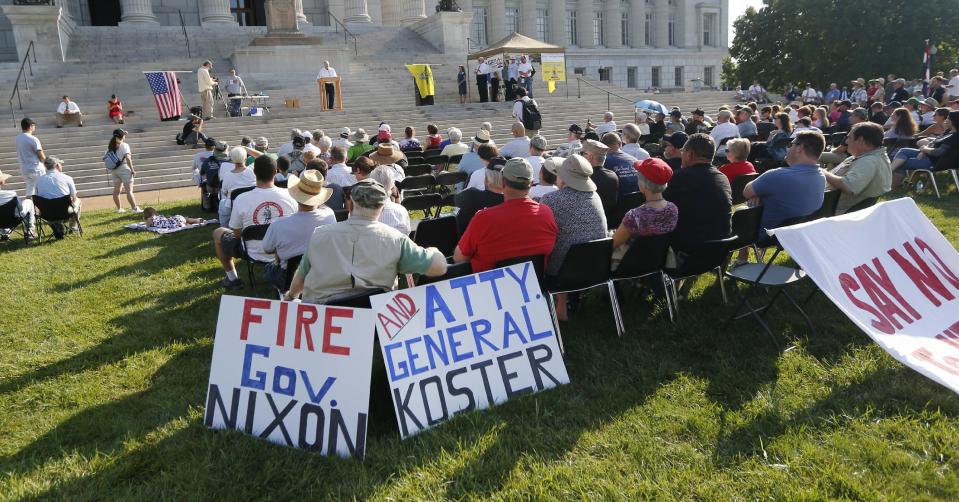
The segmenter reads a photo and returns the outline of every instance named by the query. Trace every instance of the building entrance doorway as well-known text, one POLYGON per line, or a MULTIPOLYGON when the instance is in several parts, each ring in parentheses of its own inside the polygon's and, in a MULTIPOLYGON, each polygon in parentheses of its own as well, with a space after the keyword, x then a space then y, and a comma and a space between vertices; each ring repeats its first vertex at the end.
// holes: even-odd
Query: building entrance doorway
POLYGON ((266 26, 265 4, 265 0, 230 0, 231 11, 240 26, 266 26))
POLYGON ((90 25, 95 26, 117 26, 121 19, 121 15, 120 0, 99 0, 89 2, 90 21, 90 25))

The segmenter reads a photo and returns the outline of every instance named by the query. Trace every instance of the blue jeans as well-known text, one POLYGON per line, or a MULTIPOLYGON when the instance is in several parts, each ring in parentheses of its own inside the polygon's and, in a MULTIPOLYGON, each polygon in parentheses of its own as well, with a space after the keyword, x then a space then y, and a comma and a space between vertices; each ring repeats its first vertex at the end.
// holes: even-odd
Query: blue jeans
POLYGON ((265 280, 279 290, 284 292, 290 287, 286 282, 286 275, 287 271, 274 261, 269 263, 264 266, 263 275, 265 280))
MULTIPOLYGON (((231 117, 239 117, 241 114, 241 100, 237 99, 230 99, 230 113, 231 117)), ((228 97, 239 96, 236 94, 228 94, 228 97)))
POLYGON ((531 98, 533 98, 533 84, 532 77, 522 77, 522 83, 523 87, 527 90, 527 95, 531 98))
POLYGON ((932 161, 927 155, 922 158, 917 158, 920 152, 918 149, 908 148, 901 148, 896 154, 894 159, 905 159, 905 163, 901 166, 901 170, 908 171, 919 169, 932 169, 933 165, 932 161))

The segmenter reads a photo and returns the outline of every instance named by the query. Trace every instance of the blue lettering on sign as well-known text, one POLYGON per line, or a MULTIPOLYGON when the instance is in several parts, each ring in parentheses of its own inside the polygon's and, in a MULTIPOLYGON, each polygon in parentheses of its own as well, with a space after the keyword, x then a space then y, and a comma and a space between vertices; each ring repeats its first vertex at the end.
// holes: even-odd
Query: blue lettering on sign
POLYGON ((426 348, 430 366, 432 368, 437 367, 436 359, 434 358, 434 354, 440 359, 442 360, 443 365, 449 365, 449 360, 446 341, 440 330, 435 338, 428 335, 424 335, 424 344, 426 348))
POLYGON ((450 327, 446 329, 446 334, 453 357, 454 362, 459 362, 473 357, 473 353, 471 352, 460 354, 457 349, 463 344, 455 339, 455 334, 466 331, 466 324, 459 325, 450 327))
POLYGON ((456 320, 445 301, 442 297, 437 288, 433 285, 428 285, 425 293, 426 309, 426 328, 431 328, 435 326, 435 321, 434 319, 436 312, 442 313, 446 323, 451 323, 456 320))
POLYGON ((529 261, 524 264, 523 272, 521 277, 517 277, 513 271, 512 267, 506 269, 506 271, 518 284, 520 288, 524 301, 524 303, 528 303, 530 300, 529 293, 526 284, 526 280, 531 264, 529 261))
POLYGON ((543 339, 548 338, 553 335, 550 329, 540 332, 536 332, 532 326, 530 314, 526 305, 521 306, 530 341, 535 341, 543 339))
POLYGON ((473 316, 473 312, 468 290, 468 286, 475 284, 477 280, 472 275, 453 279, 449 281, 450 288, 460 288, 466 308, 468 316, 473 316))
POLYGON ((494 351, 498 350, 496 346, 486 339, 485 335, 489 334, 492 330, 492 325, 488 320, 480 319, 471 322, 470 326, 472 330, 474 342, 477 351, 477 355, 484 355, 483 346, 484 344, 494 351))
POLYGON ((494 269, 479 274, 480 281, 489 282, 493 293, 497 308, 497 310, 502 310, 502 304, 496 283, 496 280, 503 278, 505 274, 502 269, 494 269))
POLYGON ((402 347, 402 342, 396 342, 387 345, 384 347, 384 351, 386 358, 386 363, 389 370, 391 381, 396 381, 405 378, 410 375, 405 361, 401 360, 394 365, 392 351, 402 347), (395 372, 398 369, 402 371, 399 373, 395 372))
POLYGON ((251 378, 250 374, 252 363, 252 359, 254 354, 260 355, 268 358, 270 353, 269 347, 261 346, 253 344, 247 344, 245 348, 241 379, 241 386, 261 390, 265 390, 266 380, 266 373, 259 371, 255 372, 255 378, 251 378))
POLYGON ((291 368, 281 366, 277 366, 274 371, 273 386, 272 388, 273 392, 289 396, 294 396, 296 387, 296 371, 291 368), (286 387, 283 385, 282 380, 285 376, 287 383, 286 387))
POLYGON ((516 337, 524 344, 528 343, 518 325, 508 311, 504 315, 503 341, 502 345, 504 349, 510 347, 510 339, 511 335, 516 337))
MULTIPOLYGON (((336 380, 336 377, 328 377, 317 393, 314 390, 312 384, 308 375, 305 370, 300 370, 300 374, 309 396, 311 403, 319 404, 330 389, 333 384, 336 380)), ((331 405, 335 406, 337 402, 333 401, 331 405)))
POLYGON ((419 355, 414 353, 412 348, 415 343, 422 342, 422 337, 415 337, 405 341, 406 353, 408 357, 409 367, 413 375, 421 374, 428 371, 430 367, 417 367, 415 362, 419 357, 419 355))

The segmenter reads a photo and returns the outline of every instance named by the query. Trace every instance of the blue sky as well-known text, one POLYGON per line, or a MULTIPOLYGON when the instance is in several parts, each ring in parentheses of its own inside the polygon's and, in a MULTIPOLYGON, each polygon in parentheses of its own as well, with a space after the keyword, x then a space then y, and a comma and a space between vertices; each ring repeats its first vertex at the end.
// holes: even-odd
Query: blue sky
POLYGON ((729 40, 731 44, 735 35, 734 34, 732 25, 735 19, 744 13, 747 7, 752 6, 758 9, 763 5, 762 0, 730 0, 729 3, 730 9, 729 24, 729 40))

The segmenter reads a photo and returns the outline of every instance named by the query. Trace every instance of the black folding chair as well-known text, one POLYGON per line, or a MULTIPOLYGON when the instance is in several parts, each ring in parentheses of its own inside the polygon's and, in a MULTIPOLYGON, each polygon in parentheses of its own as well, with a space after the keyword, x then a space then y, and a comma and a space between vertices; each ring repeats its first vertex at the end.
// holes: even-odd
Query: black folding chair
POLYGON ((871 207, 878 202, 878 197, 870 197, 859 202, 848 209, 845 214, 848 214, 854 212, 871 207))
POLYGON ((456 171, 454 172, 441 172, 436 175, 436 184, 448 187, 454 186, 460 183, 466 184, 469 180, 470 174, 465 172, 456 171))
POLYGON ((257 187, 253 186, 243 187, 235 189, 230 192, 230 200, 235 201, 238 196, 244 193, 252 191, 252 190, 257 187))
POLYGON ((754 207, 743 207, 733 212, 731 223, 732 233, 738 236, 737 240, 733 241, 730 245, 730 252, 734 252, 747 247, 753 247, 758 260, 760 253, 756 245, 760 235, 760 223, 762 218, 763 206, 754 207))
POLYGON ((825 191, 823 202, 820 209, 804 218, 804 221, 811 221, 822 218, 828 218, 836 215, 839 199, 842 194, 841 190, 835 189, 825 191))
POLYGON ((254 260, 248 253, 248 241, 263 240, 270 224, 262 224, 260 225, 251 225, 242 229, 241 234, 241 246, 243 258, 247 265, 247 270, 251 288, 255 287, 254 267, 256 264, 265 265, 270 262, 254 260))
MULTIPOLYGON (((617 281, 633 281, 657 274, 663 286, 670 320, 673 321, 674 317, 669 280, 663 271, 669 250, 670 234, 663 234, 652 236, 639 236, 634 238, 616 270, 612 270, 609 282, 614 286, 617 281)), ((625 331, 624 321, 620 315, 620 333, 625 331)))
POLYGON ((743 195, 743 191, 746 185, 760 176, 758 173, 749 173, 747 174, 741 174, 735 177, 731 185, 732 197, 732 201, 733 205, 737 205, 745 203, 747 199, 743 195))
POLYGON ((724 304, 728 302, 723 281, 723 269, 726 265, 727 257, 732 245, 738 240, 738 236, 734 235, 726 238, 706 241, 697 246, 693 250, 683 253, 678 253, 677 259, 679 262, 676 268, 666 268, 664 271, 670 280, 670 291, 673 296, 674 311, 678 317, 679 307, 679 300, 677 292, 677 282, 679 282, 705 274, 715 272, 724 304))
POLYGON ((407 166, 404 170, 406 177, 413 177, 431 174, 433 170, 432 166, 426 163, 422 163, 422 159, 417 159, 416 163, 412 163, 407 166))
MULTIPOLYGON (((959 190, 959 175, 957 175, 957 169, 955 166, 959 165, 959 150, 953 148, 942 157, 938 159, 935 165, 930 169, 919 169, 911 170, 906 181, 907 184, 912 184, 915 176, 920 175, 926 175, 932 185, 937 198, 941 197, 935 177, 936 173, 946 172, 950 172, 957 187, 959 190)), ((918 183, 915 184, 916 189, 921 190, 922 186, 918 183)))
POLYGON ((447 271, 444 275, 432 277, 431 276, 421 275, 417 281, 417 286, 426 285, 473 274, 471 265, 468 261, 461 263, 448 265, 447 271))
POLYGON ((618 335, 622 336, 622 324, 620 310, 614 287, 610 280, 611 255, 613 250, 612 239, 606 238, 586 242, 574 245, 570 248, 556 276, 546 278, 547 288, 547 297, 561 351, 565 352, 554 301, 555 294, 578 292, 605 285, 608 291, 618 335))
POLYGON ((36 217, 40 220, 37 224, 37 228, 40 242, 44 237, 43 225, 39 223, 44 221, 51 230, 52 236, 47 240, 62 239, 67 230, 65 226, 71 223, 75 224, 79 236, 83 237, 83 231, 78 212, 73 205, 72 198, 69 194, 55 199, 47 199, 33 194, 32 199, 34 204, 36 217))
POLYGON ((775 124, 771 122, 761 122, 757 124, 757 131, 758 141, 767 141, 770 134, 775 128, 775 124))
POLYGON ((19 232, 22 236, 26 245, 29 245, 30 241, 28 237, 30 234, 27 224, 27 219, 22 217, 18 210, 18 199, 15 197, 6 203, 0 206, 0 228, 4 229, 8 229, 12 232, 19 232))
POLYGON ((645 202, 645 196, 639 191, 625 194, 620 196, 612 218, 607 223, 607 227, 610 229, 615 229, 619 227, 626 214, 631 210, 641 205, 645 202))
POLYGON ((337 209, 339 210, 334 210, 334 215, 337 222, 339 222, 347 220, 349 215, 349 211, 346 209, 337 209))
POLYGON ((284 293, 289 290, 297 270, 302 259, 303 255, 298 255, 288 259, 285 271, 286 271, 284 281, 285 286, 283 290, 277 289, 277 291, 281 298, 284 293))
POLYGON ((404 198, 401 203, 408 211, 423 211, 426 218, 431 218, 435 209, 442 204, 443 199, 441 195, 437 194, 426 194, 424 195, 416 195, 404 198))
POLYGON ((435 247, 441 251, 445 257, 452 257, 459 238, 457 229, 455 216, 444 216, 420 221, 417 227, 413 238, 414 242, 422 247, 435 247))
POLYGON ((370 297, 390 291, 389 289, 381 288, 370 288, 345 296, 333 299, 324 303, 327 306, 333 306, 371 309, 370 297))
POLYGON ((462 161, 463 153, 458 155, 448 156, 442 156, 445 160, 443 166, 442 171, 449 171, 450 167, 458 164, 462 161))
POLYGON ((546 290, 545 268, 546 262, 546 255, 527 255, 500 260, 495 264, 495 268, 500 268, 522 263, 531 262, 541 290, 545 292, 546 290))
POLYGON ((425 175, 412 176, 408 176, 398 183, 397 186, 401 193, 410 191, 423 192, 430 190, 436 185, 436 181, 434 175, 430 174, 423 174, 425 175))
POLYGON ((835 132, 830 134, 828 138, 828 143, 832 148, 836 148, 842 145, 843 141, 846 139, 848 132, 835 132))

